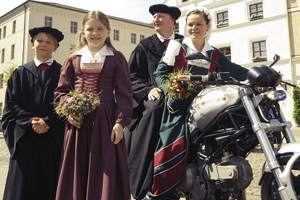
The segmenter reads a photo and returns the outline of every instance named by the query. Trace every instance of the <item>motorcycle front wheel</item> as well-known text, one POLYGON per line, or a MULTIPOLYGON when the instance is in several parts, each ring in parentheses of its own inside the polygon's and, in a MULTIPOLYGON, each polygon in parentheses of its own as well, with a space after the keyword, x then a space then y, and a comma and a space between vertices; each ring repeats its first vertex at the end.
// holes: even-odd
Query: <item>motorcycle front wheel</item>
MULTIPOLYGON (((272 173, 268 173, 264 175, 261 186, 261 199, 264 200, 281 200, 281 198, 278 190, 278 186, 276 181, 272 173)), ((300 177, 299 173, 298 175, 293 174, 292 181, 293 179, 293 187, 295 188, 294 191, 296 191, 297 195, 297 199, 300 200, 300 177)))

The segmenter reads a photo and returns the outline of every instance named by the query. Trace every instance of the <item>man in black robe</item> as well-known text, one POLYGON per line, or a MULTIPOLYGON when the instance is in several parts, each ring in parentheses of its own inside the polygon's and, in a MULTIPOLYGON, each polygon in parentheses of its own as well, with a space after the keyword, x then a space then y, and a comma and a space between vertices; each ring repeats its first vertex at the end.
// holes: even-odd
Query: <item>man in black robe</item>
POLYGON ((155 82, 153 75, 170 39, 178 39, 184 37, 173 32, 176 21, 181 16, 181 11, 176 7, 170 7, 163 4, 158 4, 150 6, 149 11, 153 16, 153 21, 154 27, 157 33, 151 36, 146 38, 139 43, 132 53, 129 60, 130 73, 133 91, 134 105, 134 110, 132 122, 130 126, 126 127, 125 132, 125 137, 128 157, 129 177, 132 196, 137 199, 143 199, 148 191, 150 191, 153 178, 153 164, 154 152, 158 143, 159 131, 164 103, 161 89, 158 88, 155 82))
POLYGON ((3 122, 2 126, 4 137, 10 153, 9 168, 5 187, 3 200, 54 200, 57 182, 60 154, 62 146, 63 138, 64 123, 55 113, 53 102, 54 96, 54 90, 57 85, 60 73, 61 65, 52 58, 52 53, 59 47, 59 42, 63 40, 64 36, 59 30, 48 27, 41 27, 28 30, 31 37, 32 48, 35 52, 35 56, 33 60, 17 68, 8 80, 5 101, 5 105, 2 118, 3 122))

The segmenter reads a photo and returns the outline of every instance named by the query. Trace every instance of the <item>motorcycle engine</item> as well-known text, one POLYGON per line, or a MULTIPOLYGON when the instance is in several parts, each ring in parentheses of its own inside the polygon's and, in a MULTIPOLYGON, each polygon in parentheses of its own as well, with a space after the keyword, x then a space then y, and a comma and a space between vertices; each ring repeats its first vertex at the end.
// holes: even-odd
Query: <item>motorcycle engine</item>
POLYGON ((229 173, 225 170, 217 172, 220 176, 218 179, 212 178, 211 174, 216 172, 211 170, 214 169, 219 169, 211 166, 213 165, 211 164, 206 165, 204 169, 203 166, 204 162, 200 159, 198 165, 195 163, 190 163, 186 168, 185 173, 179 184, 179 188, 187 195, 189 196, 189 199, 193 199, 197 200, 210 198, 215 199, 214 195, 219 194, 223 192, 228 194, 230 192, 247 188, 250 184, 253 179, 253 175, 251 166, 248 161, 240 157, 233 156, 215 164, 218 166, 225 167, 233 167, 237 169, 236 176, 230 179, 226 179, 222 178, 222 174, 229 173))

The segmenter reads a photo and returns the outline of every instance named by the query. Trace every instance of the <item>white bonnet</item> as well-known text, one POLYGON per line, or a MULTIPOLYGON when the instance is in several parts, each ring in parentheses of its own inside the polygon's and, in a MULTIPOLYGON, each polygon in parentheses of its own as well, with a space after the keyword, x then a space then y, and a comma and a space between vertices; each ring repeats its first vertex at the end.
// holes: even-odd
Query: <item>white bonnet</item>
MULTIPOLYGON (((206 15, 210 25, 209 29, 206 34, 205 39, 207 42, 210 37, 212 29, 212 17, 209 11, 206 7, 197 7, 195 8, 194 8, 188 11, 186 15, 185 20, 187 20, 187 16, 193 11, 199 10, 200 11, 206 15)), ((185 34, 186 32, 186 26, 185 28, 185 34)))

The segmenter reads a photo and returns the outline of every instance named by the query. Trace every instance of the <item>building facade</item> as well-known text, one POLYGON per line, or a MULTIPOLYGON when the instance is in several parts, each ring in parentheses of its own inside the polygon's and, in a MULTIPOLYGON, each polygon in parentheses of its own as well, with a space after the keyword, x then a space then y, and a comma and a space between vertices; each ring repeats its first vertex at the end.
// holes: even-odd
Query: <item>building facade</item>
MULTIPOLYGON (((277 0, 275 4, 273 0, 165 0, 165 4, 179 7, 182 13, 179 19, 179 33, 184 34, 186 14, 191 9, 202 6, 208 8, 212 16, 212 33, 208 43, 218 48, 232 61, 248 68, 255 66, 266 65, 271 65, 275 53, 282 58, 272 67, 283 74, 283 80, 298 85, 300 84, 300 63, 299 55, 300 51, 299 47, 300 43, 300 27, 299 0, 277 0)), ((286 87, 288 98, 281 103, 287 120, 293 121, 292 117, 293 105, 292 93, 293 87, 288 86, 286 87)))
MULTIPOLYGON (((4 70, 12 66, 18 66, 27 62, 33 59, 34 53, 31 47, 30 37, 28 33, 28 30, 33 27, 49 26, 60 30, 64 33, 65 37, 57 51, 53 55, 58 62, 63 63, 72 49, 76 45, 78 33, 82 28, 82 24, 83 16, 89 11, 81 9, 54 3, 47 3, 29 0, 0 17, 0 112, 0 116, 2 116, 3 103, 5 94, 4 70)), ((123 53, 126 58, 128 59, 132 51, 136 46, 140 40, 151 35, 155 32, 152 25, 135 21, 123 19, 111 16, 108 16, 110 20, 111 32, 111 41, 115 48, 123 53)))

